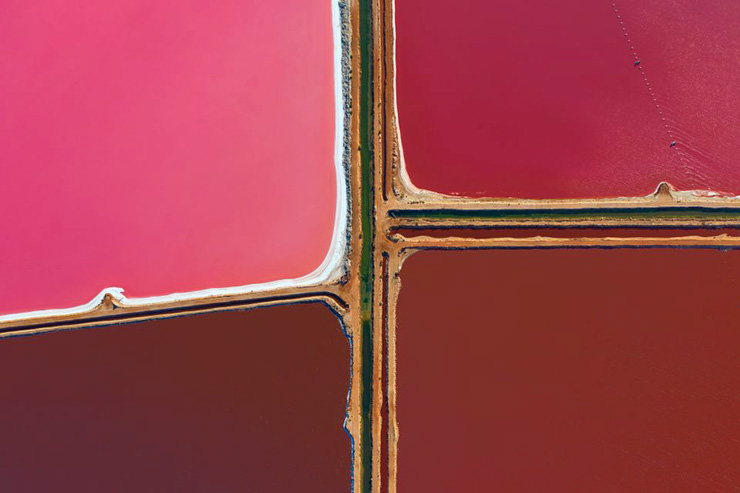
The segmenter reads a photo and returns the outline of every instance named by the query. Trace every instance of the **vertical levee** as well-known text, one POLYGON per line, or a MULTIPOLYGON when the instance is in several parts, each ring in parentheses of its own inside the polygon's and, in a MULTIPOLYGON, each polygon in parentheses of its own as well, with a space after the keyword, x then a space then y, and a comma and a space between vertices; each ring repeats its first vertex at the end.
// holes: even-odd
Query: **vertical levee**
POLYGON ((386 492, 393 493, 397 492, 397 462, 398 428, 396 412, 396 310, 399 292, 401 286, 399 274, 403 261, 410 252, 401 250, 396 246, 384 255, 384 318, 383 322, 384 334, 383 342, 384 372, 382 395, 383 399, 383 407, 382 411, 384 442, 381 470, 382 479, 387 485, 386 492))
POLYGON ((376 395, 379 401, 376 405, 377 418, 376 423, 378 434, 378 469, 380 487, 387 486, 389 476, 388 463, 389 437, 388 426, 390 422, 387 395, 389 366, 387 357, 388 351, 389 325, 388 326, 389 308, 388 290, 389 286, 389 255, 386 251, 382 253, 381 276, 380 284, 382 292, 380 314, 382 334, 379 334, 376 346, 377 355, 380 362, 380 368, 376 368, 376 381, 379 381, 380 388, 376 395))

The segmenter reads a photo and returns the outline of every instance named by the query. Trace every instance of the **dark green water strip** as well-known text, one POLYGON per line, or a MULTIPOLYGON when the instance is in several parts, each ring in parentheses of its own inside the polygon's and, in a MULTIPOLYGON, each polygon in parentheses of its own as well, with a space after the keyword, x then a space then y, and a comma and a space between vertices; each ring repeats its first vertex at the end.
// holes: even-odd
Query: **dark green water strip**
POLYGON ((361 176, 361 193, 360 200, 361 214, 360 223, 361 236, 360 278, 361 300, 361 364, 362 386, 361 409, 362 414, 361 427, 361 437, 362 477, 358 478, 361 491, 370 493, 372 486, 372 416, 374 363, 373 356, 373 295, 374 277, 373 246, 375 230, 374 203, 373 128, 373 73, 372 0, 359 0, 360 77, 360 101, 359 108, 361 176))
POLYGON ((552 220, 557 221, 580 220, 621 219, 636 219, 640 220, 661 219, 670 219, 719 220, 727 220, 740 222, 740 208, 732 207, 715 208, 693 207, 680 208, 674 207, 632 208, 625 209, 607 208, 533 210, 529 209, 496 209, 474 210, 456 209, 452 208, 436 209, 393 210, 389 211, 389 215, 394 218, 405 219, 418 219, 439 220, 452 219, 485 220, 495 219, 506 220, 552 220))

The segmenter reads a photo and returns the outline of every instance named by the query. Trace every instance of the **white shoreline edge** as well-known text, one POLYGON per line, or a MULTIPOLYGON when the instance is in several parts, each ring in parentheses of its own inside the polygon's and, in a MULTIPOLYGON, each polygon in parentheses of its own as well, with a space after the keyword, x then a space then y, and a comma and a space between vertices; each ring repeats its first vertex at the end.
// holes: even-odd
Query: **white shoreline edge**
POLYGON ((122 288, 110 287, 103 290, 88 303, 70 308, 58 309, 49 309, 4 315, 0 315, 0 322, 29 321, 40 318, 88 313, 101 305, 106 295, 112 296, 121 307, 149 307, 166 303, 207 299, 213 297, 247 294, 279 289, 318 285, 341 278, 347 243, 348 202, 347 191, 347 177, 344 164, 344 130, 345 124, 342 59, 342 22, 339 10, 339 0, 330 0, 332 13, 334 76, 335 130, 334 160, 336 175, 337 206, 331 245, 324 260, 318 268, 304 277, 226 288, 212 288, 189 292, 138 298, 127 298, 122 288))

